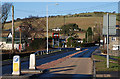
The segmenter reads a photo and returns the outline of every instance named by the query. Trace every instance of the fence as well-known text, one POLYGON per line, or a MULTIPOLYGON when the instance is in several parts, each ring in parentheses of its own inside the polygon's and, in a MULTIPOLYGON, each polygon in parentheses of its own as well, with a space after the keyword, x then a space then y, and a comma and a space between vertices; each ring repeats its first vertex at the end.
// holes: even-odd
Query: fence
MULTIPOLYGON (((65 50, 75 50, 75 48, 58 48, 54 49, 48 50, 48 54, 51 53, 60 51, 65 50)), ((47 50, 43 50, 45 51, 38 51, 33 54, 37 55, 42 55, 47 54, 47 50)))

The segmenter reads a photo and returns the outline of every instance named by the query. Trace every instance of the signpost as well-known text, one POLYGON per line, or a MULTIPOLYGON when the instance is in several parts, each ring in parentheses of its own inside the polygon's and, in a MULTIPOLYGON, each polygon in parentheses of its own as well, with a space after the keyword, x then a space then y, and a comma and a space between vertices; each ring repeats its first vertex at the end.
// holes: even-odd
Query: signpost
POLYGON ((116 15, 112 15, 106 14, 108 15, 104 15, 103 20, 103 35, 107 35, 107 28, 109 32, 109 35, 115 35, 116 33, 116 15))
POLYGON ((116 35, 116 15, 109 15, 107 12, 107 15, 104 15, 103 20, 103 35, 107 35, 107 68, 109 68, 109 44, 108 46, 109 42, 109 35, 116 35))
POLYGON ((20 75, 21 73, 21 68, 20 65, 21 67, 20 62, 20 56, 16 55, 13 57, 13 70, 12 75, 20 75))

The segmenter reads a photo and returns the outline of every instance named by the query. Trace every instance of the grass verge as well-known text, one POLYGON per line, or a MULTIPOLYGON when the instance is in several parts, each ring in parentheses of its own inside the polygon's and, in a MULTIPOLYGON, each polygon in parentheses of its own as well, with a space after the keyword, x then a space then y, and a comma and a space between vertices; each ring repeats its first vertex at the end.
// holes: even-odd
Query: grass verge
MULTIPOLYGON (((97 55, 93 55, 93 57, 95 61, 96 71, 118 71, 118 60, 115 60, 109 59, 110 63, 109 64, 109 68, 107 68, 106 61, 107 61, 105 57, 97 55)), ((116 58, 116 57, 115 56, 115 58, 116 58)))

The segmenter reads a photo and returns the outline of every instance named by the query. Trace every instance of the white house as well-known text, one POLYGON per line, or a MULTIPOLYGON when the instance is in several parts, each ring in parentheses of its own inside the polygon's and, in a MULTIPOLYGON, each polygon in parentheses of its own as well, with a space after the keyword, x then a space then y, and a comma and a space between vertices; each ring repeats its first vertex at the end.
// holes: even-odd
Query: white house
POLYGON ((63 30, 58 27, 51 30, 56 31, 60 31, 63 30))
MULTIPOLYGON (((0 50, 12 50, 12 41, 7 39, 8 38, 2 38, 2 41, 0 41, 0 50)), ((19 50, 20 44, 19 46, 19 42, 20 41, 16 40, 14 42, 14 49, 15 49, 19 50)), ((22 43, 22 50, 25 50, 25 43, 22 43)))

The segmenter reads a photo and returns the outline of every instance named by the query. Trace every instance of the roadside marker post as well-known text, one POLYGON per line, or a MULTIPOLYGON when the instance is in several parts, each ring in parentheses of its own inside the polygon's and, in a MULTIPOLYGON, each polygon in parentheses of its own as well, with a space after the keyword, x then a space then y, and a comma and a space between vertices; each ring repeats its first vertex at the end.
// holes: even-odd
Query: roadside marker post
POLYGON ((36 69, 36 63, 35 54, 30 54, 30 60, 29 69, 34 69, 32 70, 36 69))
POLYGON ((20 60, 20 56, 16 55, 13 57, 13 70, 12 75, 20 75, 21 73, 21 67, 20 60))

